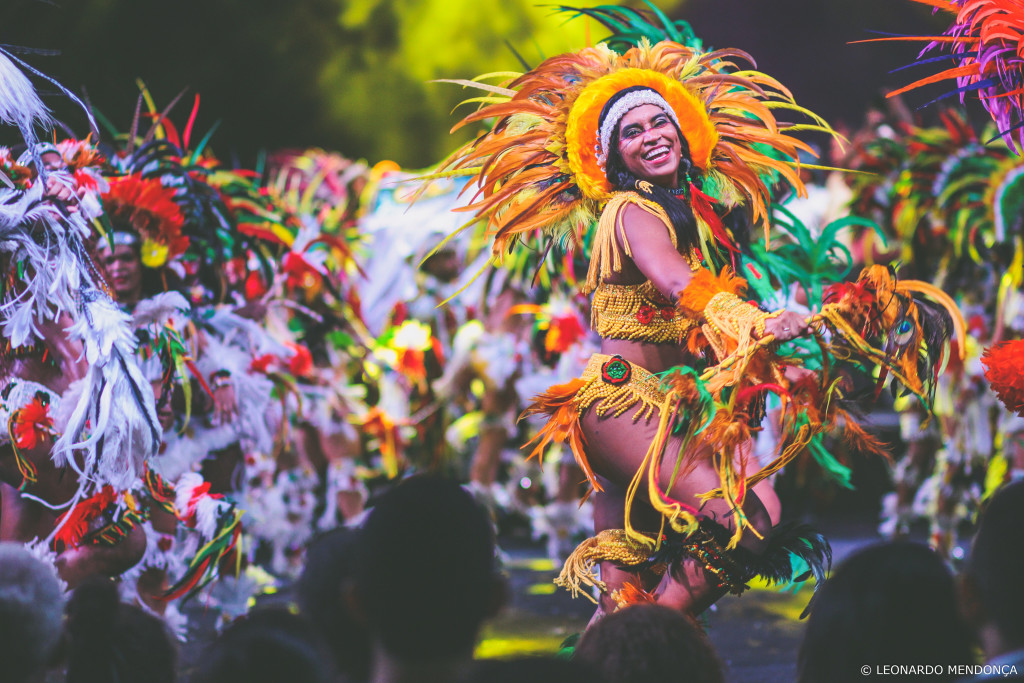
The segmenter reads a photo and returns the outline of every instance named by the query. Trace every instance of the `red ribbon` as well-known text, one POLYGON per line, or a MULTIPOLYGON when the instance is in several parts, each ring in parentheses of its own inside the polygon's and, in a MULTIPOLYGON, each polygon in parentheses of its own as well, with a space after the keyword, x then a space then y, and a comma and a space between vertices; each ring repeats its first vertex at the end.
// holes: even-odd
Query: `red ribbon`
POLYGON ((729 251, 733 268, 736 268, 736 256, 739 252, 738 248, 732 241, 721 219, 714 208, 712 198, 690 183, 689 187, 691 206, 695 214, 699 216, 709 227, 717 242, 729 251))

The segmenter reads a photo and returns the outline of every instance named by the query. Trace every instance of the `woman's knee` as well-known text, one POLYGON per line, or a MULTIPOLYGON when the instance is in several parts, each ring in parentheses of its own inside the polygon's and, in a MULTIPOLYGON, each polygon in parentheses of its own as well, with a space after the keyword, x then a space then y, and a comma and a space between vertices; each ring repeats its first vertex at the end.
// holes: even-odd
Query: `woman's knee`
POLYGON ((744 504, 744 514, 751 529, 741 537, 740 544, 754 552, 760 554, 766 547, 774 525, 772 517, 768 509, 757 494, 751 491, 747 494, 747 499, 744 504))

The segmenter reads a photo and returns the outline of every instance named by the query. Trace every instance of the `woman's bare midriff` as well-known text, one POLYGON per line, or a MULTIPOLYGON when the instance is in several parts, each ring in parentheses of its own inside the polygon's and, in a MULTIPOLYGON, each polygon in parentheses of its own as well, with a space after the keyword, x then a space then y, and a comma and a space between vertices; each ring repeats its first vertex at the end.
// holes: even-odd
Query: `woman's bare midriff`
POLYGON ((601 353, 609 355, 617 355, 655 374, 662 372, 676 366, 693 364, 696 360, 681 347, 669 344, 659 344, 618 339, 603 339, 601 346, 601 353))

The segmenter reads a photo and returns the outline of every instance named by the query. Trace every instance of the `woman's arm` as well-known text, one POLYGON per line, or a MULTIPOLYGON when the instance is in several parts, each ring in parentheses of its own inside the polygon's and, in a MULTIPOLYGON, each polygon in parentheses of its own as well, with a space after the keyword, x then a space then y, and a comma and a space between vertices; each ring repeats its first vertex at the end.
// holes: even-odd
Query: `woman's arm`
MULTIPOLYGON (((693 272, 688 261, 682 256, 672 241, 666 226, 658 217, 633 204, 623 206, 621 217, 623 235, 616 235, 620 240, 620 247, 630 255, 636 267, 662 294, 671 300, 676 300, 693 278, 693 272)), ((786 341, 808 333, 810 329, 803 317, 794 312, 783 311, 764 321, 764 334, 772 334, 777 341, 786 341)))
POLYGON ((675 300, 680 292, 689 284, 692 277, 691 267, 672 241, 667 227, 659 218, 638 206, 629 204, 623 207, 621 215, 622 235, 617 235, 622 250, 630 255, 636 267, 663 295, 671 300, 675 300))

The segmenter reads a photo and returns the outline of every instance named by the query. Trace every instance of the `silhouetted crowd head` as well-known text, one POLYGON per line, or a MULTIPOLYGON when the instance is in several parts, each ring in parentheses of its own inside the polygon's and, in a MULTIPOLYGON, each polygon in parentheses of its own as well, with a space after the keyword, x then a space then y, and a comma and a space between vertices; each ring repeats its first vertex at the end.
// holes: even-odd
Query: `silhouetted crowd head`
MULTIPOLYGON (((562 656, 476 662, 472 656, 484 622, 502 607, 506 585, 497 567, 494 531, 488 513, 456 482, 420 475, 400 483, 379 498, 361 528, 334 530, 311 543, 304 572, 294 589, 299 613, 280 607, 259 607, 230 625, 203 652, 189 673, 178 670, 178 645, 162 620, 140 607, 121 602, 116 582, 105 579, 85 582, 65 600, 65 590, 52 567, 18 544, 0 543, 0 664, 5 682, 25 683, 37 681, 173 683, 186 675, 194 683, 327 683, 451 681, 455 683, 636 683, 666 680, 693 683, 722 683, 726 668, 700 625, 682 612, 654 604, 633 605, 597 620, 585 631, 570 659, 562 656)), ((927 663, 936 667, 926 680, 957 680, 964 664, 983 665, 974 657, 979 643, 989 666, 1024 673, 1024 485, 1023 481, 1000 489, 984 509, 960 584, 940 557, 926 546, 900 540, 862 548, 846 559, 819 590, 798 657, 798 681, 808 683, 863 680, 862 668, 927 663)))

